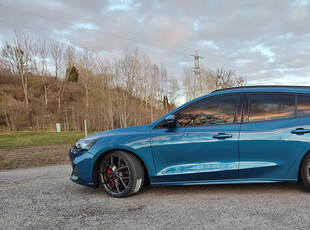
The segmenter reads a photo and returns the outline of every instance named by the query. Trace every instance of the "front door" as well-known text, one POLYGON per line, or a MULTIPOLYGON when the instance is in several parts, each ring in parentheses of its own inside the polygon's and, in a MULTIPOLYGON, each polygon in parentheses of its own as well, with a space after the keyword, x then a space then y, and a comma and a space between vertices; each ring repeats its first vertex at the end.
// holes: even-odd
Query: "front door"
POLYGON ((240 125, 241 95, 237 94, 210 97, 192 104, 180 110, 175 113, 177 124, 177 128, 171 128, 157 127, 151 133, 151 143, 157 174, 157 180, 160 182, 176 182, 180 181, 184 182, 208 180, 233 179, 238 178, 238 140, 240 125))

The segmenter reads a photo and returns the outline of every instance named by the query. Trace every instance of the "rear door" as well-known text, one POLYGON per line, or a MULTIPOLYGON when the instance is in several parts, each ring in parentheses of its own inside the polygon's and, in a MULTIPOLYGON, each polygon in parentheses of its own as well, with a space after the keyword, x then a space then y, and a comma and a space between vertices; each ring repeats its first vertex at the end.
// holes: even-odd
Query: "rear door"
POLYGON ((240 155, 239 172, 240 178, 273 179, 279 179, 283 178, 298 157, 307 147, 310 135, 309 117, 309 103, 307 104, 305 99, 294 94, 286 94, 280 93, 276 94, 270 93, 260 93, 258 94, 246 94, 245 100, 243 124, 241 126, 240 132, 239 147, 240 155), (297 109, 297 100, 300 99, 300 105, 297 109), (304 107, 306 108, 303 110, 299 108, 304 107), (304 102, 302 107, 302 99, 304 102))

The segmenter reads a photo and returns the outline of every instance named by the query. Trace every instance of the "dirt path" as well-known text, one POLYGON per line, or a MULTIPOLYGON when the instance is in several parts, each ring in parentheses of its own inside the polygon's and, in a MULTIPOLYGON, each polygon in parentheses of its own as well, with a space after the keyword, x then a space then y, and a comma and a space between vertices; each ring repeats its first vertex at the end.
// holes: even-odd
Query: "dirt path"
POLYGON ((22 148, 18 149, 14 149, 0 150, 0 170, 6 170, 20 168, 24 168, 44 166, 60 164, 69 164, 68 153, 71 145, 65 145, 52 145, 33 147, 22 148))

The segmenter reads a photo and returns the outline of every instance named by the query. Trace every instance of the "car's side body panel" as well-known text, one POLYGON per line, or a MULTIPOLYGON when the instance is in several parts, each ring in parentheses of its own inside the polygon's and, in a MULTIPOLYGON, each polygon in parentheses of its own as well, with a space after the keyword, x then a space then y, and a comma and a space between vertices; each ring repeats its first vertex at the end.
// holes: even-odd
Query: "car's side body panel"
POLYGON ((231 125, 214 126, 192 127, 187 127, 171 129, 154 129, 151 134, 151 145, 157 172, 158 182, 178 181, 203 180, 232 179, 238 178, 238 137, 240 126, 240 124, 233 124, 231 125), (218 133, 224 133, 231 134, 232 138, 222 139, 217 139, 212 137, 218 133))
POLYGON ((306 128, 310 128, 310 118, 299 118, 297 119, 291 119, 275 121, 242 124, 240 132, 239 147, 240 154, 239 173, 241 179, 252 178, 267 179, 272 178, 283 179, 299 156, 302 154, 309 144, 310 138, 310 134, 297 135, 290 132, 301 127, 306 128))

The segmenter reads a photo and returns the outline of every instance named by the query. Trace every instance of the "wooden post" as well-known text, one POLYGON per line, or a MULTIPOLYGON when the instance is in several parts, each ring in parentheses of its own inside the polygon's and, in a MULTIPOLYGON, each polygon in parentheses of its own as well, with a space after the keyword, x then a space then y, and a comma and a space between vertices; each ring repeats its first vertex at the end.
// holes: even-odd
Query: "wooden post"
POLYGON ((87 119, 84 119, 84 124, 85 134, 85 138, 87 135, 87 119))

